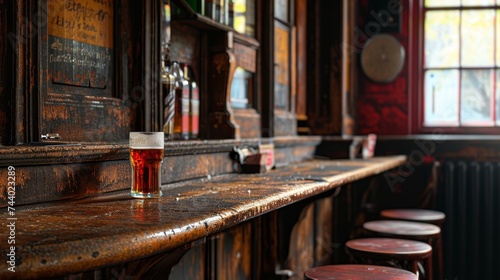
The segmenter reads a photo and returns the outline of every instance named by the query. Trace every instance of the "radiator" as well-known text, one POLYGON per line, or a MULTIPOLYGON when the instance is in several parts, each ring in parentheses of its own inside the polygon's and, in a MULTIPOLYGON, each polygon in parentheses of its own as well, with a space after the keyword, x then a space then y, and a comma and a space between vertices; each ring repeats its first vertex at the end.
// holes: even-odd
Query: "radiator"
POLYGON ((488 279, 500 279, 497 272, 500 268, 500 163, 464 161, 446 161, 441 166, 441 173, 437 196, 438 200, 438 209, 446 213, 446 220, 443 226, 444 279, 451 280, 488 279))

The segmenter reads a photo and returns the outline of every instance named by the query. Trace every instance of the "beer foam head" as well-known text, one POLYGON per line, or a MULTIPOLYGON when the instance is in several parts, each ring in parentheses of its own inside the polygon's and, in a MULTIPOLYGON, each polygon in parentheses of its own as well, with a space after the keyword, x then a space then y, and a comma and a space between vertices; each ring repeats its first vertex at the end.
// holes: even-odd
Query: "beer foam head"
POLYGON ((164 132, 130 132, 129 137, 129 142, 130 148, 141 149, 155 149, 164 148, 164 132))

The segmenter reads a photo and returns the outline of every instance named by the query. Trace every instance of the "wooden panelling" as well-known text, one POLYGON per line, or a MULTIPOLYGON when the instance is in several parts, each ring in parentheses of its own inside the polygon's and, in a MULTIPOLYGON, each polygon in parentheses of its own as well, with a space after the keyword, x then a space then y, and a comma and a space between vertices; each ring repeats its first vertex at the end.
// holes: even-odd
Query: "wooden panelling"
POLYGON ((200 30, 188 25, 179 23, 178 21, 173 21, 171 28, 172 35, 171 52, 171 60, 190 64, 193 69, 195 73, 195 77, 200 77, 200 64, 203 63, 200 56, 201 54, 201 34, 200 30))
POLYGON ((290 279, 301 279, 305 271, 313 267, 332 263, 334 249, 332 241, 333 235, 333 221, 332 194, 328 192, 312 200, 303 201, 278 211, 278 223, 277 238, 279 241, 277 248, 278 263, 276 274, 283 275, 289 273, 290 279))
MULTIPOLYGON (((315 237, 314 228, 314 204, 308 204, 300 213, 297 223, 295 223, 291 232, 283 232, 283 234, 290 234, 289 240, 289 244, 284 244, 285 246, 289 245, 288 255, 284 263, 284 268, 290 269, 293 273, 294 279, 300 279, 300 276, 304 274, 304 272, 314 266, 314 248, 315 250, 314 241, 315 237)), ((281 240, 287 240, 286 238, 281 240)))
POLYGON ((13 44, 9 44, 9 31, 12 27, 10 23, 12 22, 11 3, 13 1, 0 0, 0 37, 4 39, 0 41, 0 145, 10 144, 11 143, 12 114, 14 104, 11 101, 11 91, 13 79, 12 74, 12 69, 10 69, 12 55, 10 55, 13 49, 13 44))
MULTIPOLYGON (((210 72, 208 75, 208 82, 207 95, 211 97, 208 100, 208 116, 207 139, 240 139, 240 125, 236 123, 230 107, 230 98, 229 93, 232 80, 232 74, 234 73, 236 66, 235 55, 231 52, 226 50, 211 53, 208 63, 208 68, 210 72)), ((229 45, 223 47, 225 50, 229 45)))
POLYGON ((296 83, 297 87, 297 101, 296 109, 297 117, 299 121, 307 121, 307 105, 306 101, 307 97, 307 44, 303 43, 307 41, 307 13, 303 12, 307 9, 307 0, 296 0, 296 10, 297 32, 297 39, 296 43, 297 51, 297 79, 296 83))
POLYGON ((252 234, 252 223, 246 222, 214 236, 216 246, 215 249, 215 271, 216 279, 226 280, 237 279, 252 279, 252 249, 253 245, 252 234))
POLYGON ((314 267, 326 265, 333 263, 333 252, 335 248, 333 242, 333 236, 334 230, 333 226, 334 222, 333 211, 333 199, 332 195, 314 202, 315 212, 314 225, 315 229, 314 242, 314 267))
POLYGON ((244 69, 253 73, 256 73, 257 65, 256 67, 257 59, 257 51, 255 47, 246 46, 245 44, 235 42, 234 47, 234 51, 236 58, 238 66, 240 66, 244 69))
MULTIPOLYGON (((207 279, 206 274, 208 260, 207 255, 207 248, 206 243, 204 238, 202 240, 194 242, 190 249, 184 254, 178 263, 173 266, 171 272, 168 276, 168 279, 174 280, 181 279, 200 280, 207 279)), ((166 275, 162 275, 163 278, 167 280, 166 275)))
POLYGON ((340 134, 342 129, 342 109, 343 103, 341 92, 341 75, 342 71, 341 62, 347 58, 342 56, 341 24, 343 19, 341 11, 341 1, 322 0, 320 1, 307 1, 307 17, 308 19, 307 30, 307 107, 308 125, 312 134, 331 135, 340 134))
POLYGON ((234 119, 240 128, 245 128, 240 130, 240 136, 242 139, 249 138, 258 138, 262 136, 260 126, 261 120, 260 116, 255 109, 239 109, 233 108, 232 111, 234 115, 234 119), (250 127, 254 129, 244 129, 250 127))

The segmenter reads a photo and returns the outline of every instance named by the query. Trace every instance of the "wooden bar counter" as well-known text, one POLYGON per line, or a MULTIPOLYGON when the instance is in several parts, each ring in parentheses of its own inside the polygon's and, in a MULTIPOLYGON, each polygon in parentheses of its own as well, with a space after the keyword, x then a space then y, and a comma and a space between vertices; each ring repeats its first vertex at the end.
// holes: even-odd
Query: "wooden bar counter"
MULTIPOLYGON (((16 279, 58 277, 97 269, 141 259, 172 250, 227 229, 262 215, 331 190, 337 187, 393 169, 406 162, 406 156, 394 156, 360 160, 310 160, 275 169, 263 174, 233 174, 202 178, 163 186, 163 197, 156 199, 134 199, 124 190, 83 199, 47 204, 16 207, 15 234, 15 272, 9 272, 7 261, 2 261, 0 268, 0 279, 16 279)), ((9 235, 7 230, 1 230, 1 236, 4 259, 10 246, 7 242, 9 235)), ((5 208, 0 216, 3 221, 10 222, 8 212, 5 208)))

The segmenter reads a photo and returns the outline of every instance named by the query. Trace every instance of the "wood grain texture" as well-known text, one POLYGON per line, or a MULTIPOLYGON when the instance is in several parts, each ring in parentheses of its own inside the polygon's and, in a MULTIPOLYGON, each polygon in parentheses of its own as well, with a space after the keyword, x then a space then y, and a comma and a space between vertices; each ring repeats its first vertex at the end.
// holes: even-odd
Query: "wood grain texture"
MULTIPOLYGON (((9 69, 12 64, 10 52, 13 48, 9 48, 9 40, 5 39, 0 42, 0 145, 5 145, 11 143, 12 111, 11 95, 12 81, 12 71, 9 69)), ((0 0, 0 38, 8 38, 9 29, 12 28, 12 14, 9 9, 10 9, 11 1, 0 0)))
MULTIPOLYGON (((0 267, 0 278, 5 279, 13 279, 49 277, 89 270, 98 267, 108 266, 154 255, 183 245, 292 203, 317 195, 341 185, 383 172, 396 167, 406 161, 404 156, 351 161, 311 161, 293 164, 264 174, 220 176, 185 182, 174 187, 164 186, 162 198, 148 200, 132 199, 126 190, 112 195, 75 201, 44 207, 18 208, 16 214, 20 222, 16 226, 16 233, 20 238, 16 240, 17 271, 15 275, 8 273, 5 262, 0 267)), ((0 238, 7 239, 6 233, 2 232, 0 238)), ((5 220, 8 214, 4 212, 0 216, 5 220)))
MULTIPOLYGON (((207 260, 206 256, 207 250, 205 239, 202 239, 192 243, 194 244, 191 247, 182 257, 178 263, 173 266, 169 275, 169 279, 185 279, 200 280, 207 279, 205 275, 206 268, 207 264, 207 260)), ((162 279, 166 279, 164 274, 162 279)))
POLYGON ((331 264, 333 259, 333 254, 335 249, 332 238, 334 231, 333 223, 334 219, 333 196, 328 197, 315 202, 315 220, 317 221, 315 224, 315 233, 316 231, 314 250, 314 266, 320 266, 324 265, 331 264))
POLYGON ((314 204, 309 204, 302 210, 297 221, 292 229, 291 233, 285 232, 281 234, 289 234, 291 236, 280 240, 289 240, 288 244, 283 244, 289 246, 288 252, 289 252, 283 268, 292 270, 295 276, 303 275, 305 271, 313 267, 315 259, 314 254, 315 249, 314 245, 315 241, 314 228, 315 221, 314 220, 314 204))
POLYGON ((252 279, 252 260, 254 257, 252 253, 252 222, 246 222, 242 224, 215 235, 216 244, 215 269, 216 279, 224 280, 241 279, 252 279))

